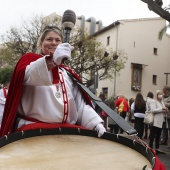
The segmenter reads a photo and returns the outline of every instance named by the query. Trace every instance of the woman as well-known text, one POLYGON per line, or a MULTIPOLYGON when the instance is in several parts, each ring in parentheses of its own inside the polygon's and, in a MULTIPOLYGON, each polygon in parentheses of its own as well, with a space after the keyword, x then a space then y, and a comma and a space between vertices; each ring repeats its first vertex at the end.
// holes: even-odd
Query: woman
POLYGON ((146 103, 144 99, 143 100, 143 95, 141 93, 137 93, 134 103, 132 103, 131 107, 131 111, 134 115, 135 120, 134 121, 134 127, 136 130, 138 134, 138 137, 142 139, 142 138, 144 131, 144 125, 143 120, 144 122, 144 117, 146 109, 146 103))
POLYGON ((156 93, 156 100, 154 101, 148 101, 147 103, 151 104, 150 105, 151 110, 154 116, 153 126, 152 124, 150 127, 150 138, 149 145, 152 149, 154 140, 155 138, 155 150, 158 152, 162 152, 159 149, 159 145, 160 137, 162 129, 163 123, 165 120, 166 112, 167 114, 168 110, 165 106, 162 100, 162 92, 159 90, 157 90, 156 93))
POLYGON ((1 129, 1 124, 4 110, 6 100, 8 92, 9 83, 4 84, 4 86, 1 90, 0 88, 0 127, 1 129))
MULTIPOLYGON (((148 105, 152 103, 154 103, 154 99, 152 98, 154 98, 154 94, 152 92, 148 92, 146 100, 147 108, 148 111, 148 105)), ((148 135, 148 129, 151 127, 149 125, 144 123, 144 128, 145 134, 144 139, 147 139, 148 135)), ((149 138, 150 138, 150 137, 149 136, 149 138)))
POLYGON ((76 73, 71 69, 62 64, 64 59, 71 59, 71 52, 73 48, 69 43, 62 43, 63 38, 61 30, 54 26, 46 26, 44 29, 39 39, 37 46, 39 50, 39 54, 29 53, 23 55, 17 64, 11 81, 12 86, 9 87, 9 91, 2 124, 1 136, 14 132, 15 129, 20 130, 24 130, 37 128, 45 128, 54 125, 54 127, 58 126, 75 125, 73 124, 79 125, 91 130, 96 129, 98 132, 98 136, 101 137, 105 131, 103 125, 103 121, 94 110, 92 107, 89 97, 81 92, 68 75, 67 71, 71 73, 76 78, 80 80, 76 73))

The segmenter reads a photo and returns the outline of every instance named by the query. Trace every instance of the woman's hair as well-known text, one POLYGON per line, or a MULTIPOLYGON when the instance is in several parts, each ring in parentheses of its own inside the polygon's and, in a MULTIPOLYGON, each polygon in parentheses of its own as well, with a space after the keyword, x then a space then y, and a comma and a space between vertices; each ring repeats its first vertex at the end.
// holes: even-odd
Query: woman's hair
POLYGON ((143 100, 143 95, 141 93, 137 93, 135 100, 135 107, 136 107, 140 109, 143 107, 145 107, 146 103, 144 99, 143 100))
POLYGON ((149 97, 153 99, 154 98, 154 94, 152 92, 148 92, 147 97, 149 97))
POLYGON ((129 105, 131 106, 134 101, 134 98, 130 98, 129 101, 129 105))
POLYGON ((165 86, 164 85, 163 90, 167 90, 170 91, 170 86, 165 86))
POLYGON ((45 26, 39 38, 38 37, 37 45, 37 49, 36 53, 40 54, 41 52, 41 44, 44 40, 46 36, 49 32, 53 31, 57 33, 58 33, 62 40, 63 40, 63 34, 61 29, 60 29, 56 26, 50 25, 46 25, 48 26, 45 26))

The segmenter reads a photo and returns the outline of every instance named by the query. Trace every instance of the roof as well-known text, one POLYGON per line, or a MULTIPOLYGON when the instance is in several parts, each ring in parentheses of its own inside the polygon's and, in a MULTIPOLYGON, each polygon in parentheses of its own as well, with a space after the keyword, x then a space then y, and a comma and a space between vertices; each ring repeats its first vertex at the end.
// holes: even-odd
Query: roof
POLYGON ((147 21, 152 20, 165 20, 163 18, 159 17, 154 17, 152 18, 145 18, 131 19, 126 19, 118 20, 109 25, 94 33, 92 36, 97 36, 97 35, 106 31, 110 29, 111 28, 113 28, 117 26, 122 22, 132 22, 141 21, 145 21, 149 20, 147 21))

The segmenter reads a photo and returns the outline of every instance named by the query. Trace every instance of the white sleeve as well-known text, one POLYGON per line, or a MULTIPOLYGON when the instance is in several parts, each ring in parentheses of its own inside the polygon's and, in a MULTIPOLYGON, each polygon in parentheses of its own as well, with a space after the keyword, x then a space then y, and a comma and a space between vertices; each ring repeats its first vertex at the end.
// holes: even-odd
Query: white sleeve
POLYGON ((0 104, 5 105, 6 99, 4 95, 4 93, 3 89, 0 89, 0 104))
POLYGON ((77 106, 78 118, 78 124, 87 128, 91 130, 93 130, 99 123, 103 123, 103 120, 101 118, 90 105, 86 103, 81 92, 80 91, 77 85, 75 85, 73 94, 75 98, 76 108, 77 106))
POLYGON ((159 105, 158 101, 154 101, 156 102, 152 102, 151 105, 151 109, 153 113, 161 113, 162 112, 162 108, 160 104, 159 105))
POLYGON ((50 72, 49 72, 46 64, 45 57, 43 57, 35 61, 30 63, 31 64, 26 67, 26 68, 24 80, 24 84, 29 85, 35 86, 46 85, 51 85, 51 81, 50 72))
POLYGON ((134 101, 131 106, 131 112, 134 113, 134 105, 135 107, 134 101))

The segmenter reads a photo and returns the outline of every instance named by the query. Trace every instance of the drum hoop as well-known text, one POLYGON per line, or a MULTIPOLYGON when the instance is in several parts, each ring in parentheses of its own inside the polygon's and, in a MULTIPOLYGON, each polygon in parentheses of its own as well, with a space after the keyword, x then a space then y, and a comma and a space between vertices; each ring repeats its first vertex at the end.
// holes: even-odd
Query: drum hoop
MULTIPOLYGON (((29 130, 18 132, 13 133, 8 135, 3 136, 5 137, 0 138, 0 148, 13 142, 27 138, 32 137, 40 136, 53 135, 78 135, 83 136, 94 137, 98 138, 98 135, 96 131, 90 130, 86 130, 78 128, 56 128, 52 129, 39 129, 29 130)), ((136 151, 144 156, 150 163, 152 167, 153 168, 155 164, 155 157, 151 149, 150 148, 143 145, 139 142, 123 136, 116 134, 106 132, 105 134, 100 138, 108 140, 113 141, 126 146, 136 151)))

